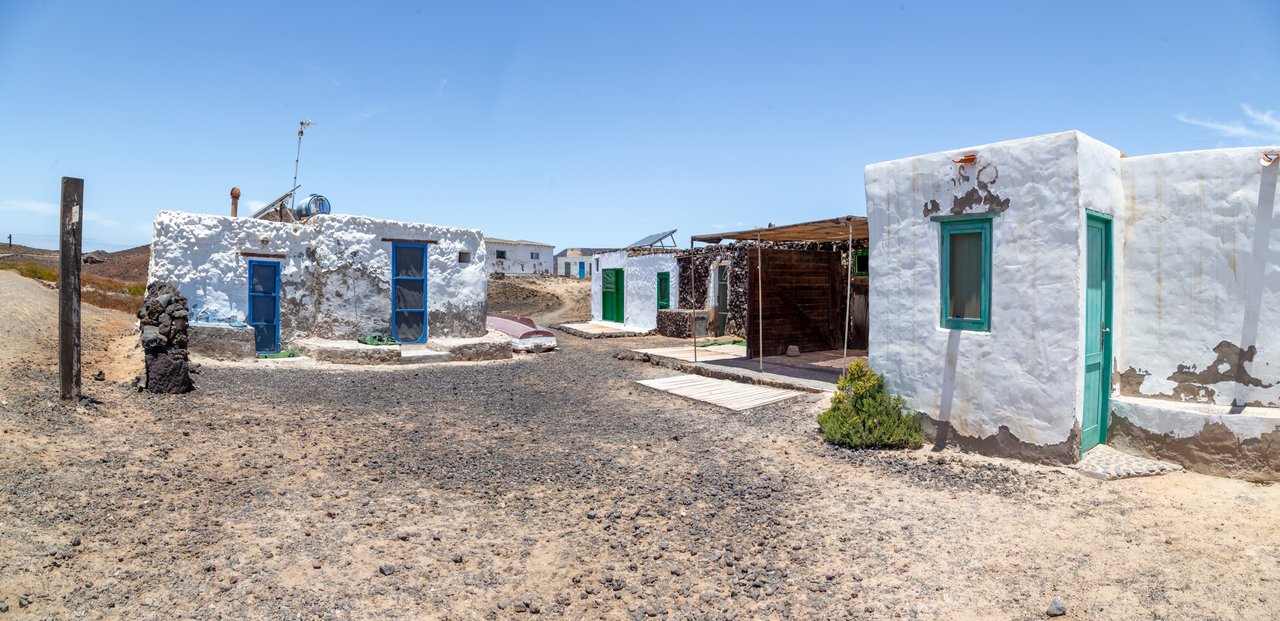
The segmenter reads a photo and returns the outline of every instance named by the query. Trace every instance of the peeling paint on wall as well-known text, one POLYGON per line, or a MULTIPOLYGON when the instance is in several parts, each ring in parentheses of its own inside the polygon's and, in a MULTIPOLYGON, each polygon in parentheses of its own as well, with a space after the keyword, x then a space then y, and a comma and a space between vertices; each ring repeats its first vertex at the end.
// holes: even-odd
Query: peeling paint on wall
MULTIPOLYGON (((948 212, 952 215, 960 215, 971 212, 976 213, 984 212, 999 213, 1006 211, 1010 205, 1010 199, 1001 197, 991 187, 999 180, 999 171, 996 165, 992 163, 979 167, 975 176, 968 174, 965 165, 959 165, 949 181, 951 189, 948 193, 950 197, 951 206, 948 212), (958 194, 953 193, 970 183, 975 177, 976 181, 973 186, 958 194)), ((936 199, 932 198, 924 202, 922 214, 926 219, 941 212, 941 203, 936 199)))

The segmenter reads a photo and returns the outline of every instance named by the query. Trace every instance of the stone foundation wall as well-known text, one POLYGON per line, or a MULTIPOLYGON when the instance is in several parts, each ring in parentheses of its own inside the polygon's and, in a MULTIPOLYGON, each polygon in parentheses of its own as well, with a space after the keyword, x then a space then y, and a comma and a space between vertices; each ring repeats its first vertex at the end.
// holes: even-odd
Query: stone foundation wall
POLYGON ((657 332, 661 335, 676 338, 684 338, 689 339, 693 338, 694 321, 696 317, 701 317, 706 320, 708 327, 713 316, 710 310, 698 309, 665 309, 658 311, 657 320, 657 332))

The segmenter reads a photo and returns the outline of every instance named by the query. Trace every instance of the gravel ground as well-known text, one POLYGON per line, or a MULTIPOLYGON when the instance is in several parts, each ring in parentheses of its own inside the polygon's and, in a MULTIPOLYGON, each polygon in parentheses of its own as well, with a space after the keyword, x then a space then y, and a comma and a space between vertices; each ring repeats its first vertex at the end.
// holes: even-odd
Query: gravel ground
POLYGON ((663 339, 583 340, 559 334, 564 350, 501 362, 352 370, 318 363, 203 365, 193 395, 159 396, 135 393, 123 382, 91 382, 85 388, 97 402, 71 409, 55 405, 48 359, 5 349, 0 416, 0 618, 507 619, 532 615, 579 619, 1038 619, 1058 597, 1074 619, 1275 619, 1280 608, 1280 505, 1276 488, 1186 474, 1102 484, 1061 470, 945 452, 850 452, 822 444, 812 422, 823 402, 815 395, 738 414, 634 385, 671 371, 612 357, 620 347, 659 346, 663 339))

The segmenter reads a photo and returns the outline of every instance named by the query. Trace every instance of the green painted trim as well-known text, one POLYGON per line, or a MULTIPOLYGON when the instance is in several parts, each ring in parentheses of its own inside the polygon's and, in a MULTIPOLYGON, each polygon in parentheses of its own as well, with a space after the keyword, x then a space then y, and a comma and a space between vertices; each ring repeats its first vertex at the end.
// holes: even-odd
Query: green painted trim
POLYGON ((931 216, 930 220, 936 222, 967 221, 968 220, 989 220, 1000 215, 1003 212, 983 212, 979 213, 953 214, 931 216))
POLYGON ((992 222, 990 218, 964 218, 954 221, 942 221, 940 228, 940 326, 945 329, 953 329, 986 332, 990 331, 992 235, 992 222), (950 317, 949 299, 950 269, 950 236, 956 233, 976 233, 982 234, 981 317, 976 319, 961 319, 950 317))
POLYGON ((1114 218, 1111 214, 1108 214, 1089 209, 1085 210, 1086 215, 1092 217, 1109 222, 1112 222, 1114 218))
POLYGON ((657 275, 657 308, 660 310, 670 308, 670 272, 659 272, 657 275))
POLYGON ((852 272, 854 276, 869 276, 869 271, 860 271, 856 269, 857 261, 856 262, 857 257, 868 256, 868 249, 858 249, 853 252, 854 262, 854 268, 852 272))

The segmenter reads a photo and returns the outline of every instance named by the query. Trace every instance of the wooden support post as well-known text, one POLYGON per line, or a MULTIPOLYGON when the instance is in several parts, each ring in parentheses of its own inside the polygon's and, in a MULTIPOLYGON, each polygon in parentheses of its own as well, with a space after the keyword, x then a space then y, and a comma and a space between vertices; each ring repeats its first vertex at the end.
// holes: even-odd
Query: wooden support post
POLYGON ((59 298, 59 343, 60 401, 79 402, 81 385, 81 348, 80 313, 82 249, 83 195, 84 180, 63 176, 61 187, 59 298))

